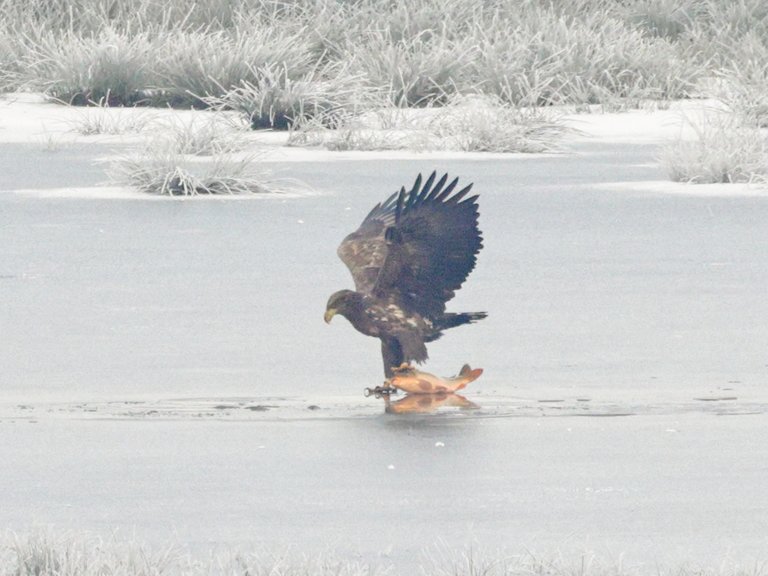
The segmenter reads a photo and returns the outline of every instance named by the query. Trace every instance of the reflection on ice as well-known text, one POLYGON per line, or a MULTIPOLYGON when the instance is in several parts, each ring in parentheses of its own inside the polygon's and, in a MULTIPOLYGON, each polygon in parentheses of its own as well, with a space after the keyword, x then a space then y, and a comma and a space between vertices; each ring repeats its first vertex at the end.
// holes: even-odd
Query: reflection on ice
POLYGON ((481 407, 463 396, 454 393, 442 392, 431 394, 406 394, 403 398, 393 401, 389 395, 383 395, 386 413, 403 414, 419 414, 432 413, 437 411, 441 408, 457 408, 463 410, 473 410, 481 407))

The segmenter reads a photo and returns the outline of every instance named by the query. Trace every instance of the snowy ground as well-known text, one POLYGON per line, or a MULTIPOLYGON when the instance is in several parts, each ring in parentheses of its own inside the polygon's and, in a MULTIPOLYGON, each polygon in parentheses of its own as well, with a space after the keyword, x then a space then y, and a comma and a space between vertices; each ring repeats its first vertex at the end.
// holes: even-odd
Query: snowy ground
POLYGON ((408 571, 439 544, 455 549, 575 555, 587 550, 649 567, 717 565, 727 556, 741 562, 768 560, 768 417, 768 232, 768 193, 752 186, 691 186, 667 183, 655 160, 659 146, 685 129, 679 105, 669 111, 577 116, 568 121, 582 132, 568 137, 563 153, 531 156, 466 154, 344 153, 283 148, 270 136, 266 160, 276 176, 306 183, 302 193, 272 197, 168 199, 144 196, 106 181, 104 165, 142 141, 138 136, 78 136, 71 129, 82 110, 62 108, 25 95, 0 99, 0 529, 29 530, 39 526, 107 533, 116 529, 152 543, 177 541, 194 549, 215 546, 293 547, 304 552, 327 551, 408 571), (486 371, 464 394, 480 408, 405 416, 384 414, 382 401, 362 396, 363 388, 381 383, 378 343, 354 332, 340 317, 327 327, 321 319, 328 294, 352 283, 334 249, 374 203, 421 173, 437 169, 476 183, 486 245, 476 270, 449 308, 489 311, 488 320, 453 331, 430 347, 430 371, 450 376, 466 361, 486 371))

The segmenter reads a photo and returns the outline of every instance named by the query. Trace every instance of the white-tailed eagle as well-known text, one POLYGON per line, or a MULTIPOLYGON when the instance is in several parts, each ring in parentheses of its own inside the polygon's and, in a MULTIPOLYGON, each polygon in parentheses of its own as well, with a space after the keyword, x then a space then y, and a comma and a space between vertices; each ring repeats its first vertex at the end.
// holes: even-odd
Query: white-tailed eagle
POLYGON ((486 312, 460 313, 446 312, 446 303, 454 296, 476 264, 477 255, 482 247, 482 236, 478 226, 478 195, 467 197, 472 183, 455 193, 459 178, 449 181, 447 173, 437 180, 434 172, 423 182, 420 173, 409 192, 403 188, 373 208, 356 231, 346 237, 338 248, 338 254, 351 272, 356 290, 341 290, 330 296, 325 313, 325 321, 329 322, 336 313, 346 317, 359 332, 380 339, 386 377, 391 377, 395 368, 406 362, 423 362, 428 356, 425 344, 440 338, 443 330, 485 318, 486 312))

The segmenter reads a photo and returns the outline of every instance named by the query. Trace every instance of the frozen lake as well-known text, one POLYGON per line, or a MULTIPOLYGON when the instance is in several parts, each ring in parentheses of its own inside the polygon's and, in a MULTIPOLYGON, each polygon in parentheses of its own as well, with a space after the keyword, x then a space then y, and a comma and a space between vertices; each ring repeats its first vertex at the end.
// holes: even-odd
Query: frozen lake
POLYGON ((768 196, 671 194, 644 189, 641 184, 663 180, 653 143, 583 142, 564 154, 532 157, 371 159, 272 163, 277 176, 296 178, 313 187, 311 195, 242 199, 187 199, 64 197, 57 189, 95 186, 105 178, 94 158, 109 152, 99 144, 52 152, 30 145, 0 143, 0 527, 21 531, 40 526, 108 533, 116 528, 155 544, 176 540, 193 547, 248 544, 325 551, 408 570, 433 546, 572 554, 592 550, 631 562, 717 565, 724 557, 768 559, 768 297, 768 196), (345 234, 355 229, 372 205, 422 172, 435 169, 476 183, 485 242, 477 268, 448 309, 490 313, 484 322, 452 330, 430 348, 429 371, 450 376, 466 361, 486 371, 464 394, 479 410, 416 416, 384 415, 381 402, 361 393, 382 380, 378 343, 357 333, 341 317, 328 326, 321 320, 328 294, 353 283, 334 251, 345 234))

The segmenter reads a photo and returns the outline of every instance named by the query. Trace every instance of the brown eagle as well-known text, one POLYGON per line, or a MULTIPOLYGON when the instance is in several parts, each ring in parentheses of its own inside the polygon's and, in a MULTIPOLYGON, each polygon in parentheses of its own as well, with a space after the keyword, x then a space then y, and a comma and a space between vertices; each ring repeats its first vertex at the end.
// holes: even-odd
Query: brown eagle
POLYGON ((356 231, 346 237, 338 248, 338 254, 352 274, 356 290, 340 290, 329 297, 324 319, 329 323, 336 313, 346 317, 359 332, 380 339, 386 378, 392 377, 394 368, 405 362, 424 362, 428 357, 425 343, 439 339, 443 330, 485 318, 486 312, 464 313, 446 313, 446 302, 452 298, 475 266, 477 254, 482 247, 482 237, 478 227, 477 195, 466 198, 472 183, 453 194, 458 184, 458 177, 447 184, 448 174, 437 180, 434 172, 423 183, 421 173, 407 193, 404 187, 373 208, 356 231))

